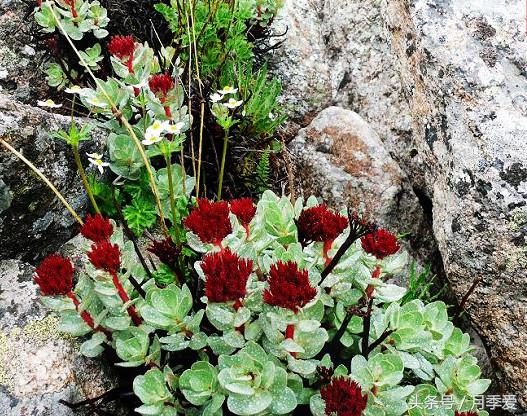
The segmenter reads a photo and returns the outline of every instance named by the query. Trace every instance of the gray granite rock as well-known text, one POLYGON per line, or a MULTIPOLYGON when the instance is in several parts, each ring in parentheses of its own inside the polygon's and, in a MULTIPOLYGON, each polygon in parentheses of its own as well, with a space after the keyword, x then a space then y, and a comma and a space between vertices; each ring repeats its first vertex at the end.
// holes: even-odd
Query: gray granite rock
MULTIPOLYGON (((75 412, 58 402, 62 399, 71 402, 76 402, 89 398, 96 397, 116 386, 117 381, 115 375, 104 361, 97 359, 89 359, 80 355, 78 340, 65 336, 57 331, 58 318, 47 313, 38 300, 37 288, 32 279, 33 267, 26 263, 15 260, 0 261, 0 416, 24 416, 28 415, 53 416, 87 415, 87 411, 75 412)), ((107 410, 117 415, 123 414, 124 410, 111 404, 107 410)))
POLYGON ((326 203, 339 208, 347 206, 363 212, 383 226, 397 233, 410 232, 407 240, 411 253, 425 265, 437 252, 430 225, 427 221, 409 180, 394 160, 390 157, 378 135, 366 121, 355 112, 337 107, 328 107, 319 113, 308 126, 300 130, 289 146, 296 168, 296 177, 305 196, 312 194, 322 198, 326 203))
MULTIPOLYGON (((32 262, 56 249, 78 231, 78 226, 73 218, 48 187, 22 162, 0 145, 0 238, 3 242, 0 246, 0 259, 17 258, 32 262)), ((52 132, 60 128, 68 128, 70 121, 68 117, 50 113, 41 109, 25 105, 0 94, 0 137, 20 152, 41 170, 65 197, 80 216, 85 214, 87 203, 87 198, 75 167, 71 150, 64 142, 52 137, 52 132)), ((101 150, 102 136, 96 132, 92 136, 95 141, 81 147, 84 163, 87 167, 86 151, 101 150)))
POLYGON ((503 0, 494 2, 458 1, 395 0, 383 2, 383 12, 391 38, 392 49, 397 56, 405 93, 410 103, 413 122, 412 146, 416 150, 413 159, 401 155, 399 160, 416 186, 423 190, 433 205, 433 226, 451 286, 459 300, 476 276, 484 279, 467 304, 468 315, 489 351, 500 380, 503 393, 517 394, 523 407, 527 407, 527 277, 527 152, 525 146, 527 131, 527 70, 524 2, 503 0))

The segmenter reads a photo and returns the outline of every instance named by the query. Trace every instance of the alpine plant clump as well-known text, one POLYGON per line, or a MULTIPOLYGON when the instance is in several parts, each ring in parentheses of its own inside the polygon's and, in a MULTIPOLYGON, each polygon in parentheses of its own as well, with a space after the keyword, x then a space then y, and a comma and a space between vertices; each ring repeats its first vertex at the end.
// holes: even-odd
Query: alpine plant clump
POLYGON ((292 201, 266 190, 257 205, 250 199, 215 202, 200 198, 183 222, 185 245, 175 242, 172 237, 153 241, 148 249, 174 278, 166 279, 148 275, 130 241, 124 238, 122 229, 101 215, 87 216, 81 229, 87 256, 84 266, 75 268, 70 260, 53 253, 36 269, 34 281, 39 285, 44 303, 59 314, 61 330, 84 339, 81 352, 93 358, 107 349, 114 349, 120 365, 139 369, 132 385, 139 402, 135 410, 143 415, 270 415, 311 414, 316 416, 487 415, 486 411, 478 410, 475 398, 484 393, 491 381, 480 379, 480 369, 471 353, 470 338, 451 323, 444 302, 424 303, 419 299, 402 302, 406 289, 388 282, 388 278, 402 272, 408 259, 396 236, 352 212, 337 213, 314 199, 292 201), (183 273, 177 264, 184 251, 192 250, 197 259, 190 273, 183 273), (426 404, 432 397, 435 401, 448 396, 452 407, 439 413, 426 404))

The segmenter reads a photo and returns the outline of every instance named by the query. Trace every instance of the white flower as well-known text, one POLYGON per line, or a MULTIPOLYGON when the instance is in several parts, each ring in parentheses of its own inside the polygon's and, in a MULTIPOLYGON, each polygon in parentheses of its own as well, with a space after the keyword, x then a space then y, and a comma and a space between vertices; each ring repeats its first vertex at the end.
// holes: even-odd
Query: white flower
POLYGON ((185 124, 184 122, 177 122, 176 124, 172 124, 167 127, 166 130, 168 133, 178 135, 180 134, 185 124))
POLYGON ((243 102, 242 100, 237 100, 233 98, 230 98, 227 103, 223 103, 223 105, 231 109, 234 109, 240 106, 243 102))
POLYGON ((151 145, 157 143, 162 140, 162 137, 159 135, 149 135, 148 137, 145 133, 145 137, 142 141, 142 144, 146 146, 151 145))
POLYGON ((218 90, 218 93, 223 94, 221 95, 233 94, 237 92, 238 90, 238 89, 231 86, 224 86, 222 90, 218 90))
POLYGON ((155 120, 153 124, 148 127, 145 133, 145 137, 148 136, 158 136, 168 129, 169 125, 169 121, 163 121, 155 120))
POLYGON ((272 121, 276 120, 277 116, 271 112, 270 111, 269 115, 268 115, 270 120, 272 121))
POLYGON ((82 96, 87 94, 86 93, 89 91, 89 88, 83 88, 77 85, 74 85, 70 87, 65 89, 65 92, 71 94, 78 94, 82 96))
POLYGON ((56 104, 52 99, 48 99, 44 101, 40 100, 37 101, 37 105, 42 107, 53 108, 58 108, 62 107, 62 104, 56 104))
POLYGON ((223 95, 218 93, 215 93, 210 96, 210 98, 211 102, 215 103, 220 101, 222 100, 224 96, 223 95))
POLYGON ((109 165, 109 163, 105 162, 102 161, 102 155, 95 153, 87 153, 88 159, 90 163, 97 167, 97 168, 101 174, 104 172, 104 167, 110 166, 109 165))

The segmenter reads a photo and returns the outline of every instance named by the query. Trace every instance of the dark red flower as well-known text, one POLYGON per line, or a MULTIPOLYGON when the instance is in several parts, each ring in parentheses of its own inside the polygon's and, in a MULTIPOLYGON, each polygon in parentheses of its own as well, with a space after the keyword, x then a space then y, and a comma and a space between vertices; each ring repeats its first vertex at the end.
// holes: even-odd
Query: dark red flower
POLYGON ((88 252, 88 258, 95 268, 106 271, 110 273, 115 273, 119 270, 120 266, 120 252, 119 248, 117 244, 112 244, 107 241, 103 241, 98 243, 91 246, 91 251, 88 252))
POLYGON ((337 378, 333 378, 331 383, 321 388, 320 392, 321 396, 325 403, 325 413, 329 416, 360 416, 366 408, 368 396, 366 395, 362 395, 362 391, 359 385, 355 382, 348 378, 341 377, 337 378))
POLYGON ((171 267, 173 266, 177 258, 180 254, 180 250, 172 240, 171 238, 167 238, 163 240, 157 240, 153 241, 151 245, 146 249, 155 255, 159 258, 161 262, 171 267))
POLYGON ((173 89, 175 85, 174 80, 170 75, 166 74, 156 74, 151 77, 149 81, 149 86, 152 92, 157 96, 161 96, 161 98, 165 98, 169 92, 173 89))
POLYGON ((256 207, 253 202, 252 198, 242 198, 230 201, 230 208, 231 212, 235 215, 243 226, 247 227, 253 218, 256 212, 256 207))
POLYGON ((374 255, 377 259, 381 260, 390 255, 397 253, 400 248, 396 236, 385 229, 379 229, 361 238, 362 248, 368 253, 374 255))
POLYGON ((242 259, 228 248, 220 252, 209 254, 204 257, 201 267, 206 277, 205 292, 209 302, 221 302, 236 301, 244 297, 246 293, 246 286, 248 278, 252 271, 253 263, 251 259, 242 259))
POLYGON ((113 228, 111 224, 109 219, 103 217, 99 213, 94 216, 88 215, 85 220, 84 224, 80 230, 81 234, 86 238, 91 240, 96 243, 107 240, 110 238, 113 232, 113 228))
POLYGON ((313 299, 317 294, 316 289, 310 286, 307 270, 299 270, 297 264, 291 261, 284 263, 280 261, 272 265, 270 271, 270 276, 268 280, 269 287, 264 291, 263 298, 265 303, 289 309, 296 313, 298 309, 304 306, 313 299))
POLYGON ((119 59, 126 59, 132 57, 134 53, 135 47, 135 42, 132 36, 122 36, 118 35, 112 37, 108 45, 108 51, 113 55, 119 59))
POLYGON ((315 242, 325 242, 335 240, 344 230, 348 224, 348 220, 343 216, 328 209, 327 205, 321 204, 302 211, 297 222, 299 241, 304 243, 315 242))
POLYGON ((479 415, 475 412, 461 412, 455 411, 455 416, 477 416, 479 415))
POLYGON ((212 202, 206 199, 198 199, 198 205, 184 221, 185 227, 196 234, 203 243, 211 243, 219 246, 225 237, 232 232, 232 226, 229 217, 229 208, 228 203, 224 201, 218 202, 212 202))
POLYGON ((71 261, 56 254, 52 254, 44 259, 35 271, 34 278, 35 283, 40 287, 42 295, 47 296, 65 295, 71 292, 73 288, 73 275, 74 269, 71 261))

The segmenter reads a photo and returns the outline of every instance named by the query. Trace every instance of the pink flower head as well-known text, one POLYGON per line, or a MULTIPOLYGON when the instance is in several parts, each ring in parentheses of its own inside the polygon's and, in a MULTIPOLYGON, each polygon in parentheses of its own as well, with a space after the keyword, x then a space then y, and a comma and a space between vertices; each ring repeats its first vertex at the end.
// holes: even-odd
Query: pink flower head
POLYGON ((331 242, 337 238, 344 230, 348 225, 348 220, 343 216, 328 209, 327 205, 321 204, 302 211, 297 222, 299 240, 304 243, 313 242, 331 242))
POLYGON ((102 241, 109 240, 113 232, 113 228, 111 224, 109 219, 102 217, 99 213, 94 216, 88 215, 85 220, 84 224, 81 228, 80 233, 86 238, 91 240, 96 243, 98 243, 102 241))
POLYGON ((360 386, 349 378, 339 377, 332 379, 331 383, 321 388, 320 392, 321 396, 325 403, 325 413, 329 416, 361 416, 367 405, 368 395, 363 395, 360 386))
POLYGON ((362 249, 368 253, 374 255, 377 259, 381 260, 390 255, 392 255, 398 252, 400 248, 396 236, 385 229, 379 229, 361 238, 362 249))
POLYGON ((232 232, 232 226, 229 217, 229 208, 228 203, 224 201, 216 202, 212 202, 206 199, 198 199, 198 205, 184 221, 185 227, 197 235, 203 243, 211 243, 220 246, 223 239, 232 232))
POLYGON ((121 261, 120 260, 120 251, 118 246, 107 241, 102 241, 91 246, 91 250, 87 253, 90 261, 96 269, 104 270, 110 273, 116 273, 120 268, 121 261))
POLYGON ((264 291, 263 298, 267 304, 289 309, 296 313, 301 308, 316 297, 317 291, 310 284, 307 270, 299 270, 297 264, 291 261, 284 263, 280 261, 272 265, 270 271, 270 276, 268 280, 269 287, 264 291))
POLYGON ((248 259, 242 259, 228 248, 223 251, 206 255, 203 260, 201 267, 206 277, 205 292, 209 302, 220 302, 237 301, 243 298, 246 293, 246 286, 248 278, 252 271, 253 261, 248 259))
POLYGON ((241 224, 245 227, 247 227, 253 218, 256 212, 256 207, 253 202, 252 198, 243 198, 230 201, 230 209, 232 213, 236 216, 241 224))
POLYGON ((49 296, 66 295, 72 291, 73 287, 73 265, 71 261, 56 254, 52 254, 44 259, 35 271, 34 278, 35 283, 40 287, 42 295, 49 296))

